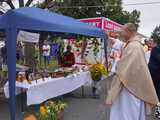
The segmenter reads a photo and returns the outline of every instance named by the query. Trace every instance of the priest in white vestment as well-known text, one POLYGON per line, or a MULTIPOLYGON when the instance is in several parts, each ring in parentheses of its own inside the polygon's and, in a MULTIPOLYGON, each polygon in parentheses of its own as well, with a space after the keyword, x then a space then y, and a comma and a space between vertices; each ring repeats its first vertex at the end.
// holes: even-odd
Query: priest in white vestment
POLYGON ((152 82, 151 76, 148 69, 146 62, 144 53, 143 48, 139 40, 142 39, 137 34, 135 25, 131 23, 127 23, 129 24, 124 25, 122 29, 121 34, 123 38, 123 41, 127 43, 126 44, 122 52, 122 55, 120 60, 117 65, 116 72, 112 82, 111 89, 108 94, 107 98, 106 103, 107 104, 111 105, 110 120, 146 120, 146 114, 150 114, 151 112, 152 107, 156 105, 159 102, 157 96, 155 89, 152 82))

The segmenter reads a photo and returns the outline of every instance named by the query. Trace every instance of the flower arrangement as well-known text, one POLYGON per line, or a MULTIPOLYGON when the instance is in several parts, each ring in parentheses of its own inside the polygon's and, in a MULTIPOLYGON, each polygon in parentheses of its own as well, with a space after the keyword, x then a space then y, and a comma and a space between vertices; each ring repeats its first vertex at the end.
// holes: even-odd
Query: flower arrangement
POLYGON ((90 70, 91 76, 93 81, 97 81, 101 80, 102 75, 103 76, 107 76, 107 71, 104 65, 99 63, 95 63, 97 64, 93 64, 90 68, 90 70))
POLYGON ((37 120, 36 116, 32 114, 26 113, 24 115, 24 119, 22 120, 37 120))
POLYGON ((40 106, 39 112, 38 115, 38 120, 60 120, 61 118, 61 114, 65 108, 66 108, 67 104, 61 101, 47 101, 44 105, 40 106))

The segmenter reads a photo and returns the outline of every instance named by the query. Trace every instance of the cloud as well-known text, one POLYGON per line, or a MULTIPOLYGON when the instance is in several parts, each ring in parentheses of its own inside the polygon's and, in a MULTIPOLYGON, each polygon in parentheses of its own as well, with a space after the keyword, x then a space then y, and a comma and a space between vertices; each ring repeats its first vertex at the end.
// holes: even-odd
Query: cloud
POLYGON ((139 29, 139 32, 147 36, 150 36, 155 27, 160 24, 160 17, 159 13, 160 9, 160 4, 151 4, 139 5, 135 5, 125 6, 125 4, 143 3, 154 2, 160 2, 160 0, 134 0, 135 1, 131 0, 123 0, 123 6, 125 10, 130 11, 134 10, 135 9, 139 10, 141 13, 140 19, 141 21, 139 29))

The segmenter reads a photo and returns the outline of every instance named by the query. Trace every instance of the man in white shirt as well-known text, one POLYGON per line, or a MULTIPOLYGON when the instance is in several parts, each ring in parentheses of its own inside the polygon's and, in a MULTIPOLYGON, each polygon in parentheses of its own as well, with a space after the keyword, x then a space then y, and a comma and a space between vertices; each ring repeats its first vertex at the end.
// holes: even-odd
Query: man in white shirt
POLYGON ((121 41, 117 38, 113 38, 111 39, 115 42, 114 43, 112 47, 110 57, 113 59, 111 71, 111 74, 115 73, 116 69, 116 66, 121 54, 122 49, 123 45, 123 42, 121 41))
POLYGON ((50 45, 46 42, 48 41, 45 41, 43 47, 42 46, 44 60, 45 67, 47 66, 45 65, 49 65, 50 59, 50 45))

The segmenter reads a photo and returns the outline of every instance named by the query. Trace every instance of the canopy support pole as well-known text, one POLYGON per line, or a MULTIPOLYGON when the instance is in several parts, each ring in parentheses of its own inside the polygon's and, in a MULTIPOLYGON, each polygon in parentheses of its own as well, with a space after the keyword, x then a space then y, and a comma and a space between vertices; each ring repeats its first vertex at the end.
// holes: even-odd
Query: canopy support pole
POLYGON ((106 63, 105 61, 107 70, 108 73, 108 51, 107 48, 108 44, 107 40, 108 42, 108 37, 105 33, 104 31, 104 49, 105 57, 106 63))
POLYGON ((6 30, 6 34, 7 38, 6 41, 7 45, 6 43, 7 49, 7 57, 8 73, 9 89, 9 94, 10 98, 9 98, 10 114, 10 120, 16 120, 16 102, 15 91, 15 87, 16 71, 16 44, 17 34, 17 30, 12 27, 13 28, 9 28, 6 30))

